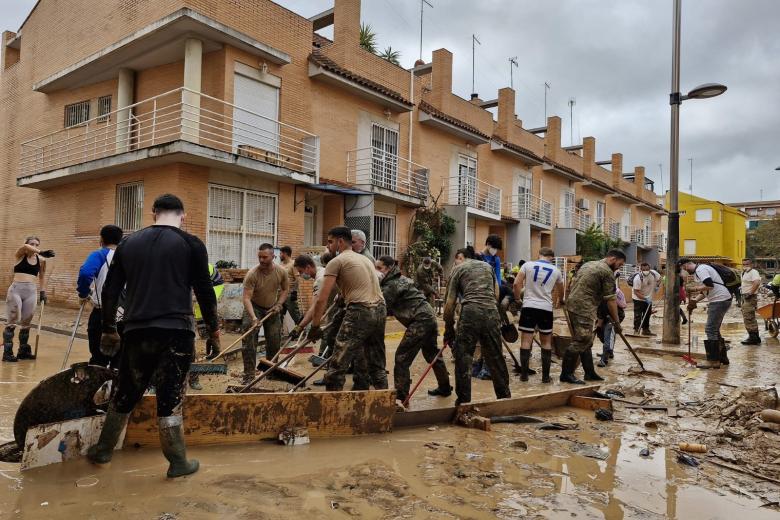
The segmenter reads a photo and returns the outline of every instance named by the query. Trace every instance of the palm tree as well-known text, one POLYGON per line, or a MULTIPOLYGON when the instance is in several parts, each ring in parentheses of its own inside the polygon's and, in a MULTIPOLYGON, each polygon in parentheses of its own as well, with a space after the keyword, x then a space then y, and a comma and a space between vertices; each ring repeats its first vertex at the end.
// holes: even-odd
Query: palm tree
POLYGON ((376 41, 376 34, 373 30, 371 26, 367 24, 361 24, 359 38, 360 46, 367 51, 376 54, 377 50, 376 41))
POLYGON ((399 61, 401 54, 398 50, 393 50, 391 46, 388 46, 382 53, 378 54, 378 56, 396 65, 400 65, 400 61, 399 61))

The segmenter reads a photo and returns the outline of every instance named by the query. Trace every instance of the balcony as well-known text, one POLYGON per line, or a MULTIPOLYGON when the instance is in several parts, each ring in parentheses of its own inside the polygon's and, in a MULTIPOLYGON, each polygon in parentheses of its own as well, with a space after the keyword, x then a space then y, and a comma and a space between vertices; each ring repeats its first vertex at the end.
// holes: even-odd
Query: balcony
POLYGON ((552 216, 553 212, 552 203, 530 193, 523 193, 509 198, 508 202, 511 217, 515 219, 528 219, 532 228, 548 230, 552 227, 552 216))
POLYGON ((91 178, 154 165, 175 162, 186 162, 275 178, 283 177, 293 182, 318 183, 319 157, 319 136, 207 95, 181 87, 176 89, 94 118, 82 124, 27 141, 22 144, 17 184, 21 186, 46 187, 83 178, 91 178))
POLYGON ((630 241, 637 244, 640 248, 647 249, 656 248, 657 239, 656 238, 657 232, 653 232, 650 228, 639 227, 633 228, 632 226, 630 236, 630 241))
POLYGON ((423 166, 376 147, 368 147, 347 152, 347 182, 363 188, 385 198, 405 202, 414 205, 425 205, 429 193, 428 180, 428 169, 423 166))
POLYGON ((664 232, 656 231, 652 233, 652 238, 651 242, 653 247, 656 248, 660 252, 666 251, 666 233, 664 232))
POLYGON ((574 228, 579 232, 583 232, 590 228, 593 221, 590 215, 586 212, 578 208, 560 208, 556 227, 563 228, 574 228))
POLYGON ((465 175, 456 175, 448 179, 447 196, 448 204, 465 206, 473 211, 470 212, 489 218, 499 220, 501 216, 501 189, 471 176, 465 175))

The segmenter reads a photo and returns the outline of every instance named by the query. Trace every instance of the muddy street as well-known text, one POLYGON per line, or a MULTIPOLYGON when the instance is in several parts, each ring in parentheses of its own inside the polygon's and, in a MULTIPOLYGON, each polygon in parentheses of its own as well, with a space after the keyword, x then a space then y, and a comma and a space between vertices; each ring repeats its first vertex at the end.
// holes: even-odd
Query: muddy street
MULTIPOLYGON (((107 467, 96 467, 82 459, 21 472, 17 463, 0 463, 0 515, 4 518, 135 518, 162 519, 237 518, 707 518, 780 518, 780 446, 777 435, 756 417, 763 408, 777 407, 776 379, 780 369, 777 340, 767 340, 758 348, 738 345, 744 334, 732 309, 726 335, 732 342, 731 365, 717 370, 694 370, 676 355, 639 354, 648 370, 660 372, 664 377, 640 376, 629 370, 636 362, 619 342, 613 362, 599 371, 607 380, 600 390, 617 390, 625 399, 613 401, 614 421, 598 421, 592 411, 567 406, 529 414, 558 429, 541 429, 539 424, 494 424, 489 432, 445 424, 398 430, 388 434, 314 440, 306 446, 281 446, 271 441, 234 446, 191 447, 190 453, 201 461, 200 473, 174 481, 164 479, 166 463, 158 449, 123 449, 107 467), (696 467, 678 461, 680 442, 707 444, 707 453, 692 453, 696 467)), ((14 415, 21 400, 39 380, 60 369, 68 337, 44 332, 37 361, 0 364, 0 442, 11 440, 14 415)), ((231 359, 228 376, 201 376, 205 392, 223 392, 228 383, 237 381, 240 358, 231 359)), ((512 375, 513 398, 565 388, 564 384, 541 385, 538 374, 525 385, 512 375)), ((412 399, 411 410, 451 405, 455 398, 429 398, 424 391, 436 385, 431 376, 412 399)), ((399 327, 387 326, 388 370, 392 371, 392 354, 400 339, 399 327)), ((493 398, 491 382, 473 379, 475 400, 493 398)), ((69 362, 87 360, 86 340, 77 339, 69 362)), ((628 338, 640 350, 662 348, 655 338, 628 338)), ((311 369, 304 354, 290 367, 305 373, 311 369)), ((62 309, 64 328, 72 325, 75 312, 62 309)), ((416 379, 426 366, 419 357, 412 368, 416 379)), ((692 327, 693 337, 703 337, 701 318, 692 327)), ((262 386, 283 389, 289 385, 274 380, 262 386)), ((535 349, 531 366, 538 369, 539 355, 535 349)), ((447 367, 452 372, 452 357, 446 352, 447 367)), ((654 318, 654 329, 660 330, 660 319, 654 318)), ((703 351, 700 339, 694 353, 703 351)))

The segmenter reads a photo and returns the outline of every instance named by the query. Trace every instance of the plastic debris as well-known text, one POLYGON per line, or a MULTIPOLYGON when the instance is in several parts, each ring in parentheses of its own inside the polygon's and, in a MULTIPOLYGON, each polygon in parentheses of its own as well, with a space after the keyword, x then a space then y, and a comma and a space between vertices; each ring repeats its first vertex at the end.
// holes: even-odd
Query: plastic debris
POLYGON ((691 456, 687 455, 683 453, 679 453, 677 458, 677 462, 686 465, 693 467, 699 467, 699 461, 695 458, 691 456))
POLYGON ((610 410, 604 408, 600 408, 595 410, 595 416, 597 420, 604 421, 609 421, 613 420, 613 412, 610 410))

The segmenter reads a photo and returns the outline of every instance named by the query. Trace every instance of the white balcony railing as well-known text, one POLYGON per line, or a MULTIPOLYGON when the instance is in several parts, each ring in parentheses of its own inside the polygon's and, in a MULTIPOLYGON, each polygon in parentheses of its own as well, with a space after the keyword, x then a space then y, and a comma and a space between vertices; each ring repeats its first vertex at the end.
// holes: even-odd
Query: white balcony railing
POLYGON ((375 147, 370 147, 347 152, 347 182, 357 185, 371 185, 421 199, 425 201, 428 197, 428 168, 375 147))
POLYGON ((501 189, 497 187, 473 177, 464 175, 460 176, 456 176, 448 178, 448 198, 449 204, 458 205, 463 205, 492 214, 497 217, 501 215, 501 189))
POLYGON ((604 230, 607 235, 614 240, 621 239, 621 223, 611 218, 607 218, 606 224, 604 230))
POLYGON ((573 228, 579 231, 584 232, 591 226, 592 220, 591 216, 586 212, 578 208, 559 208, 559 213, 556 227, 565 228, 573 228))
POLYGON ((319 137, 306 131, 266 117, 253 111, 186 88, 181 87, 92 119, 82 124, 27 141, 22 144, 20 163, 20 177, 36 174, 170 142, 182 140, 267 163, 318 178, 319 162, 319 137))
POLYGON ((666 250, 666 233, 664 232, 656 231, 652 233, 652 241, 651 245, 657 249, 657 250, 662 252, 666 250))
POLYGON ((552 226, 552 222, 553 208, 551 203, 531 193, 524 193, 511 197, 507 200, 511 213, 511 217, 517 219, 528 219, 537 224, 548 227, 552 226))

